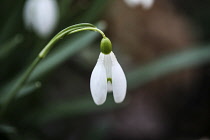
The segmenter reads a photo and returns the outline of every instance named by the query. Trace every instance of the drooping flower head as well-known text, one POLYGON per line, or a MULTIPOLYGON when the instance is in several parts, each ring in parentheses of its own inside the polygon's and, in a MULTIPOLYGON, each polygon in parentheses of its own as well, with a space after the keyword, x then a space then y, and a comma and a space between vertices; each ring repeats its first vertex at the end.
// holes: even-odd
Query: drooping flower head
POLYGON ((38 36, 42 37, 46 37, 50 35, 54 29, 57 23, 58 17, 58 6, 56 0, 27 0, 24 6, 23 16, 24 22, 26 26, 29 30, 33 30, 38 36))
POLYGON ((124 99, 126 94, 127 84, 126 78, 124 73, 113 52, 112 51, 112 46, 111 41, 107 38, 103 38, 101 42, 101 46, 100 47, 101 51, 100 55, 91 75, 90 84, 91 93, 94 101, 97 105, 100 105, 104 103, 106 99, 108 91, 109 92, 113 92, 114 99, 116 103, 121 103, 124 99))

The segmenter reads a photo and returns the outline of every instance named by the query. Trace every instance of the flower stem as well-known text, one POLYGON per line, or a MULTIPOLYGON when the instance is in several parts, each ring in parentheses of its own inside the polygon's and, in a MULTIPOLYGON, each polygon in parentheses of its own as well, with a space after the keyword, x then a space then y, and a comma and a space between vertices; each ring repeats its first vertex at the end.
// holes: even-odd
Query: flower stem
POLYGON ((106 37, 104 33, 93 25, 88 23, 83 23, 79 24, 73 25, 61 31, 51 39, 49 43, 44 47, 36 58, 17 81, 7 94, 4 96, 1 109, 0 112, 0 116, 3 116, 11 102, 15 99, 17 94, 27 81, 29 77, 33 71, 39 63, 49 52, 57 41, 62 38, 68 35, 78 32, 88 30, 99 32, 102 36, 104 38, 106 37))
POLYGON ((90 30, 98 32, 101 34, 103 38, 106 38, 105 34, 99 29, 98 28, 86 27, 84 28, 78 29, 71 32, 72 33, 80 32, 81 31, 90 30))

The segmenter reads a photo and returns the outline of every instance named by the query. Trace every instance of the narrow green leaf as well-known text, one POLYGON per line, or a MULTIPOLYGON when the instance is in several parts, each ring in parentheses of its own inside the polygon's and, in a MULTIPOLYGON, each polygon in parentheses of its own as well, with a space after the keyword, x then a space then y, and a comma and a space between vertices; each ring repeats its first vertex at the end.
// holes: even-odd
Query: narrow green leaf
POLYGON ((1 124, 0 125, 0 132, 2 132, 8 134, 13 134, 17 133, 17 130, 13 127, 9 125, 1 124))
POLYGON ((3 44, 1 44, 0 51, 0 60, 4 59, 6 56, 10 56, 9 55, 18 45, 19 44, 23 41, 23 39, 22 35, 17 35, 5 43, 3 44))
MULTIPOLYGON (((19 15, 21 11, 22 13, 22 3, 20 0, 20 3, 19 1, 14 9, 9 9, 13 11, 8 15, 6 16, 8 16, 8 20, 6 20, 6 21, 1 29, 0 34, 0 43, 4 42, 14 31, 17 27, 17 21, 18 23, 21 19, 19 15)), ((1 22, 3 22, 2 20, 1 22)))
POLYGON ((101 14, 105 9, 106 6, 109 1, 107 0, 108 1, 104 0, 94 0, 92 3, 90 8, 82 15, 81 16, 76 22, 83 22, 81 21, 91 22, 95 21, 98 17, 99 19, 99 15, 101 15, 101 14))
POLYGON ((155 61, 145 65, 140 66, 135 70, 127 74, 128 82, 129 85, 128 86, 129 89, 132 89, 147 83, 157 78, 168 74, 182 69, 193 67, 209 62, 210 62, 210 46, 201 46, 196 48, 185 50, 185 51, 174 54, 168 55, 160 58, 155 61))
POLYGON ((98 111, 103 112, 107 110, 114 109, 121 107, 122 107, 122 104, 118 104, 114 103, 112 99, 108 97, 106 102, 103 106, 99 106, 95 105, 90 96, 87 98, 79 99, 77 100, 63 101, 56 103, 54 102, 50 103, 45 107, 36 111, 33 111, 30 115, 25 117, 26 120, 29 121, 33 120, 34 123, 36 123, 36 125, 40 125, 56 119, 64 118, 68 116, 69 117, 74 117, 80 115, 84 115, 89 113, 98 111))
POLYGON ((32 83, 25 86, 26 87, 21 90, 20 91, 17 95, 16 99, 17 98, 19 98, 27 95, 31 93, 41 87, 41 82, 34 82, 36 83, 32 83))
POLYGON ((70 6, 73 1, 74 0, 61 0, 60 3, 61 10, 60 11, 61 19, 63 19, 63 18, 66 14, 69 10, 70 12, 70 6))

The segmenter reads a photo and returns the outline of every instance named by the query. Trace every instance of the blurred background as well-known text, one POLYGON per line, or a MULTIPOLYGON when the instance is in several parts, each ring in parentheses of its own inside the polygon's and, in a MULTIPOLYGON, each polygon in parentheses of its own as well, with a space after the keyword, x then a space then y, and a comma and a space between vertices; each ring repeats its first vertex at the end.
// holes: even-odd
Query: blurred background
POLYGON ((188 1, 178 0, 61 0, 0 0, 0 67, 0 96, 1 102, 19 77, 53 36, 61 30, 73 24, 86 22, 91 23, 103 30, 113 43, 113 50, 126 75, 128 84, 127 94, 124 102, 120 104, 114 104, 113 94, 109 92, 107 101, 101 106, 95 105, 91 96, 89 85, 90 76, 98 58, 101 36, 97 32, 86 31, 65 37, 57 43, 51 52, 36 68, 25 85, 18 93, 15 101, 10 104, 5 113, 0 119, 0 140, 108 140, 129 140, 133 139, 144 140, 210 140, 210 97, 209 93, 210 77, 210 0, 201 1, 195 0, 188 1))

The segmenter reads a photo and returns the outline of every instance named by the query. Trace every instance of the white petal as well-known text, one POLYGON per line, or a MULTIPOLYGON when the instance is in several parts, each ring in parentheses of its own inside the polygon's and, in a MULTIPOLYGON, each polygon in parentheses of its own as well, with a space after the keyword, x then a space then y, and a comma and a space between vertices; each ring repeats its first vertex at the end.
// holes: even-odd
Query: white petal
POLYGON ((58 15, 58 6, 56 0, 27 0, 24 9, 24 20, 27 27, 28 28, 33 28, 34 31, 41 37, 46 37, 50 35, 54 29, 57 23, 58 15))
POLYGON ((106 71, 103 63, 104 61, 104 54, 101 53, 100 55, 97 63, 93 70, 92 75, 91 73, 90 86, 91 92, 94 102, 98 105, 100 105, 104 103, 106 99, 107 93, 107 82, 106 71))
POLYGON ((24 22, 26 26, 26 28, 31 29, 32 24, 34 15, 34 6, 36 3, 36 1, 31 0, 27 0, 25 4, 23 12, 23 16, 24 22))
POLYGON ((126 93, 127 87, 127 83, 125 75, 123 71, 114 54, 112 53, 111 52, 112 66, 112 83, 113 93, 114 99, 116 103, 120 103, 124 100, 126 93))
POLYGON ((112 63, 110 54, 106 55, 103 56, 105 56, 104 59, 104 65, 106 70, 107 78, 111 78, 112 76, 111 69, 112 63))
POLYGON ((153 6, 154 0, 124 0, 127 5, 131 7, 135 7, 139 5, 142 5, 144 7, 142 8, 149 9, 153 6))
POLYGON ((112 92, 113 91, 111 82, 109 80, 107 83, 107 92, 112 92))
POLYGON ((37 33, 38 34, 43 37, 49 36, 51 34, 55 27, 57 22, 57 16, 58 9, 57 4, 55 0, 40 0, 43 2, 39 2, 37 6, 36 21, 37 19, 36 25, 34 25, 35 30, 37 33))

